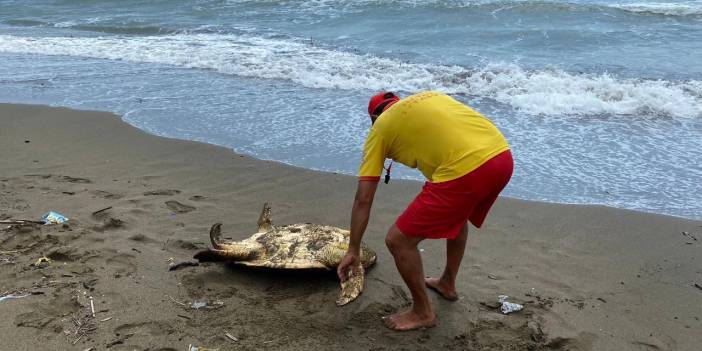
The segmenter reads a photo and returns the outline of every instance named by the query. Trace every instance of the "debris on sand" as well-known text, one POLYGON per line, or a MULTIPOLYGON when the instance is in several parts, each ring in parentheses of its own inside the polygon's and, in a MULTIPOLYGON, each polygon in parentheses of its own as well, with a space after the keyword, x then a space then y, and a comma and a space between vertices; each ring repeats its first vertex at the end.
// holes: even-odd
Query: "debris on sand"
POLYGON ((682 235, 689 239, 696 241, 698 241, 697 237, 695 236, 691 233, 684 231, 683 230, 682 235))
POLYGON ((0 296, 0 302, 5 301, 3 300, 18 299, 23 298, 29 296, 30 296, 30 294, 20 295, 9 294, 9 295, 0 296))
POLYGON ((0 220, 0 224, 11 225, 24 225, 39 224, 43 224, 46 222, 42 221, 25 220, 21 220, 17 219, 19 220, 0 220))
POLYGON ((201 309, 216 309, 220 308, 224 306, 224 302, 218 300, 211 303, 207 301, 203 300, 195 300, 190 304, 190 308, 198 310, 201 309))
POLYGON ((219 349, 215 349, 200 347, 190 344, 188 348, 188 351, 219 351, 219 349))
POLYGON ((53 211, 48 211, 50 212, 45 213, 41 218, 45 225, 56 224, 61 224, 69 220, 67 218, 61 214, 53 211))
POLYGON ((226 332, 225 335, 226 337, 234 342, 238 342, 239 340, 239 339, 228 332, 226 332))
POLYGON ((509 297, 506 295, 498 295, 498 300, 501 304, 501 312, 506 315, 510 313, 517 312, 523 309, 524 306, 520 304, 509 302, 507 300, 509 297))
POLYGON ((171 263, 169 266, 169 271, 172 271, 180 269, 187 267, 195 266, 199 266, 199 262, 185 261, 175 264, 171 263))
POLYGON ((112 206, 108 206, 110 207, 107 207, 97 210, 93 212, 92 211, 92 216, 95 216, 105 211, 112 209, 112 206))
POLYGON ((33 262, 33 266, 38 267, 43 267, 41 266, 45 264, 47 265, 53 261, 50 258, 46 257, 40 257, 34 264, 33 262))
POLYGON ((73 339, 72 344, 75 345, 81 340, 86 337, 90 334, 97 330, 97 326, 92 315, 91 311, 84 309, 79 311, 74 315, 70 318, 71 325, 63 332, 69 337, 73 339))

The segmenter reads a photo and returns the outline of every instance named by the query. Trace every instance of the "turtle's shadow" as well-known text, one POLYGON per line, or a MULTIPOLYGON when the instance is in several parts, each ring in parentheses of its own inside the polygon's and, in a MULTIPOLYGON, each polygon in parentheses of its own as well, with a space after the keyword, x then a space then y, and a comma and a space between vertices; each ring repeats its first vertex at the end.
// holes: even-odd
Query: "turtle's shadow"
POLYGON ((311 281, 315 280, 326 281, 336 281, 338 284, 338 278, 335 270, 329 270, 316 268, 308 269, 295 269, 279 268, 257 267, 248 266, 231 263, 225 263, 224 266, 227 273, 233 274, 254 279, 267 280, 288 280, 297 281, 302 280, 311 281))
POLYGON ((225 264, 220 277, 220 282, 234 286, 243 291, 247 291, 252 296, 256 296, 269 301, 280 301, 288 299, 307 299, 316 294, 328 295, 332 299, 337 297, 339 286, 339 280, 335 272, 322 269, 307 269, 299 270, 250 267, 233 264, 225 264))

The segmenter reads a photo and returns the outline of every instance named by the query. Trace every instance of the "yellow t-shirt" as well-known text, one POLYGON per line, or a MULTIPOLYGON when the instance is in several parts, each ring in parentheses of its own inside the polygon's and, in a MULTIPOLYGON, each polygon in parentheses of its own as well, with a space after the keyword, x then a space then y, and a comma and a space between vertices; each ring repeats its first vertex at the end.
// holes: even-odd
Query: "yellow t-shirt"
POLYGON ((509 149, 509 145, 501 133, 491 121, 469 107, 446 95, 438 92, 424 92, 407 97, 394 104, 379 116, 369 132, 364 147, 364 154, 359 173, 360 180, 378 180, 382 172, 385 159, 388 158, 412 168, 418 168, 429 181, 438 183, 456 179, 470 172, 501 152, 509 149))

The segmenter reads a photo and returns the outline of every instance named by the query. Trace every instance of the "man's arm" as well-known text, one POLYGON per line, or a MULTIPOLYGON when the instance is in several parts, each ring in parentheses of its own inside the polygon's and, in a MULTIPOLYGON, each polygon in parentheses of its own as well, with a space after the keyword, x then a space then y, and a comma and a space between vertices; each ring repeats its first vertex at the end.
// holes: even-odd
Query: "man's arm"
POLYGON ((346 255, 339 264, 337 271, 339 278, 343 281, 347 280, 348 267, 355 270, 360 261, 360 249, 361 241, 368 223, 371 209, 375 193, 378 185, 378 181, 372 180, 359 180, 351 215, 350 239, 348 249, 346 255))
POLYGON ((378 185, 378 181, 369 181, 359 180, 351 215, 350 240, 348 250, 358 255, 359 253, 361 241, 368 223, 371 209, 375 193, 378 185))

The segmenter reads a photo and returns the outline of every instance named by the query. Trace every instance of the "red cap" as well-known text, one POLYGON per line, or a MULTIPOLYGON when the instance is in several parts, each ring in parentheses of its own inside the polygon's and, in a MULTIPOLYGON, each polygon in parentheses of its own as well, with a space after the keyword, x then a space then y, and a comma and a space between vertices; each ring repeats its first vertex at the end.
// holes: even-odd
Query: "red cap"
POLYGON ((379 92, 371 97, 368 106, 368 112, 369 116, 379 115, 391 104, 400 100, 400 98, 391 92, 379 92))

